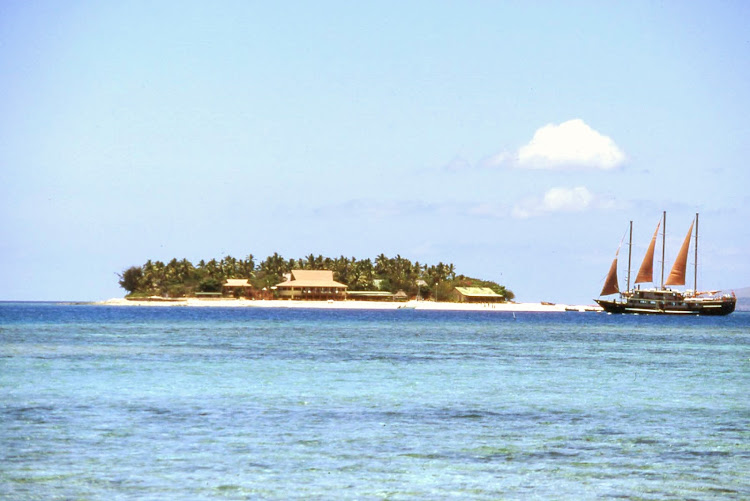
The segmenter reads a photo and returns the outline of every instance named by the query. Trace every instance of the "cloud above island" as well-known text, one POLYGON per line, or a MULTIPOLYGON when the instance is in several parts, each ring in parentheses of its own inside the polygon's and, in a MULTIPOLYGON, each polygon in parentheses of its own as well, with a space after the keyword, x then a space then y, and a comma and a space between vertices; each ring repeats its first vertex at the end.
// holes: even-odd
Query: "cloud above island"
POLYGON ((625 162, 625 155, 611 138, 596 131, 580 119, 574 119, 562 123, 558 125, 552 124, 545 125, 537 130, 530 142, 520 148, 517 155, 517 165, 524 168, 545 169, 588 168, 606 170, 614 169, 619 167, 625 162))
POLYGON ((611 138, 593 129, 581 119, 572 119, 558 125, 548 124, 536 130, 530 141, 513 153, 503 151, 481 161, 479 165, 483 167, 499 167, 510 166, 524 169, 551 170, 580 170, 584 169, 603 170, 612 170, 620 167, 626 162, 626 155, 611 138))
POLYGON ((614 201, 600 197, 592 193, 584 185, 572 188, 560 187, 554 187, 545 192, 541 197, 528 197, 514 204, 510 214, 516 218, 523 219, 555 213, 565 213, 580 212, 591 209, 599 209, 610 208, 614 206, 614 201))

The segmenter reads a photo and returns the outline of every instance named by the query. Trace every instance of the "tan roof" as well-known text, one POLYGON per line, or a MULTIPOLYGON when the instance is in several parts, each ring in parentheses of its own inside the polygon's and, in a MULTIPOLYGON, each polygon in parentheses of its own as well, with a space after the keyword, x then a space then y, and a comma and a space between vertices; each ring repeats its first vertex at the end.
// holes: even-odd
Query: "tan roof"
POLYGON ((485 287, 456 287, 455 290, 465 296, 474 297, 504 297, 498 294, 493 290, 489 288, 485 287))
POLYGON ((330 270, 292 270, 291 275, 291 280, 276 285, 280 288, 297 287, 316 287, 339 288, 346 288, 346 285, 333 280, 333 272, 330 270))
POLYGON ((249 283, 247 279, 226 279, 226 283, 223 284, 224 286, 229 287, 248 287, 252 286, 249 283))

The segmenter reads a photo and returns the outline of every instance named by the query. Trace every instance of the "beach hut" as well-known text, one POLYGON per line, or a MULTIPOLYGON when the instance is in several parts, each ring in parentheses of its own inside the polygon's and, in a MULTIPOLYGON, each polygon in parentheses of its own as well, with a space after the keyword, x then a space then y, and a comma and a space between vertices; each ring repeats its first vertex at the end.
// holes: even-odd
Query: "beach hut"
POLYGON ((243 296, 248 298, 252 296, 252 286, 247 279, 227 279, 222 286, 222 294, 226 296, 232 296, 236 297, 243 296))
POLYGON ((456 287, 453 293, 454 299, 459 302, 474 303, 495 303, 504 301, 504 297, 488 287, 456 287))

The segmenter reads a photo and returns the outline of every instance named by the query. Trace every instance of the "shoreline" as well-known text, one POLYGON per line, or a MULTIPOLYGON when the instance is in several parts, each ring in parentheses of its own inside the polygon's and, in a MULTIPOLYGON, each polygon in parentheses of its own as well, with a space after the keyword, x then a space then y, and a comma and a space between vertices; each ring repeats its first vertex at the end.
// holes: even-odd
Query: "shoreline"
POLYGON ((212 299, 185 298, 175 299, 131 300, 123 298, 113 298, 108 300, 92 303, 97 305, 112 306, 146 306, 169 307, 217 307, 282 308, 335 309, 364 310, 389 310, 404 309, 446 311, 481 311, 504 312, 599 312, 603 310, 598 306, 539 303, 460 303, 421 301, 412 300, 403 302, 383 301, 316 301, 282 300, 212 299))

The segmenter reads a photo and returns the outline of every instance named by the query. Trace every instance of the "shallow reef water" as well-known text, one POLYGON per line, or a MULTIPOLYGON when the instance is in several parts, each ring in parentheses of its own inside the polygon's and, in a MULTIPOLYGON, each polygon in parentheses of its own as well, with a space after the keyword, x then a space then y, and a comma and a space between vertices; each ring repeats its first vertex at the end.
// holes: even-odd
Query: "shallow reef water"
POLYGON ((0 499, 557 499, 750 499, 750 313, 737 312, 727 317, 672 318, 584 313, 532 313, 229 308, 161 308, 0 302, 0 499))

